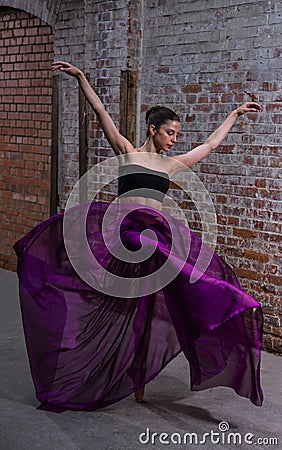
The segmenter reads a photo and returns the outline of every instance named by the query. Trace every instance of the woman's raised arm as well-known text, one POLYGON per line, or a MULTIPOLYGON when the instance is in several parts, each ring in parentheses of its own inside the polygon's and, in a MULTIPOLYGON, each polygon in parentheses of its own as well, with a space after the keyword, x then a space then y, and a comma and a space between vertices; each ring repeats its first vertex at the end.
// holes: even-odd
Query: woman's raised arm
POLYGON ((105 109, 104 105, 89 83, 82 71, 76 67, 66 62, 58 61, 52 64, 51 70, 58 70, 76 78, 87 100, 94 111, 108 141, 116 154, 123 154, 134 150, 133 145, 124 137, 120 133, 116 127, 112 119, 105 109))
POLYGON ((234 124, 238 116, 240 116, 248 112, 258 112, 262 110, 262 106, 257 103, 251 102, 247 102, 242 105, 231 112, 225 120, 208 138, 203 144, 196 147, 190 151, 186 153, 181 155, 173 156, 173 158, 179 161, 186 166, 190 167, 208 155, 215 149, 219 146, 230 130, 234 124))

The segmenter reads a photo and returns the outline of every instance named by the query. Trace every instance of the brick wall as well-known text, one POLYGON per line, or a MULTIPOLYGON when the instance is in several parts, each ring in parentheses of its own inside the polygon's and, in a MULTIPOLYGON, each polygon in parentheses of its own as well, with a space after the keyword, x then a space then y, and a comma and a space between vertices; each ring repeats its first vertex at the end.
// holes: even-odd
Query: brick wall
MULTIPOLYGON (((120 85, 121 71, 133 66, 134 50, 129 51, 128 43, 135 36, 136 22, 130 22, 130 11, 133 10, 132 17, 137 15, 139 1, 131 1, 129 9, 127 0, 109 1, 74 1, 62 2, 58 15, 55 31, 56 52, 55 59, 68 61, 80 67, 88 76, 90 82, 107 108, 117 126, 119 127, 120 115, 120 85)), ((60 74, 61 112, 61 130, 63 150, 63 157, 61 163, 62 188, 59 194, 61 207, 64 208, 70 191, 79 177, 79 125, 78 104, 79 98, 76 80, 60 74)), ((88 132, 89 148, 87 154, 88 164, 91 166, 114 154, 106 140, 94 115, 88 108, 89 118, 89 128, 88 132)))
POLYGON ((57 20, 57 16, 61 6, 61 0, 54 1, 46 0, 32 0, 34 1, 26 0, 0 0, 0 7, 6 8, 9 7, 21 10, 34 16, 39 18, 46 23, 52 26, 56 24, 57 20))
MULTIPOLYGON (((55 58, 72 62, 84 70, 118 127, 121 114, 121 71, 130 70, 137 73, 138 84, 137 113, 137 134, 140 145, 145 137, 144 113, 151 104, 164 104, 176 110, 182 118, 182 130, 176 152, 185 152, 204 141, 233 108, 244 101, 257 100, 265 106, 263 113, 240 118, 222 146, 193 168, 209 191, 217 213, 218 225, 217 251, 237 272, 244 287, 262 303, 265 314, 265 349, 281 353, 281 201, 281 185, 279 179, 281 136, 281 3, 267 0, 218 0, 213 2, 205 0, 171 2, 167 0, 63 0, 58 2, 19 0, 11 0, 10 5, 32 13, 54 27, 55 58)), ((79 135, 78 92, 76 80, 58 73, 60 116, 59 135, 59 207, 64 208, 69 192, 79 177, 79 135)), ((16 212, 11 215, 11 222, 18 220, 18 236, 42 218, 47 211, 47 195, 39 195, 26 184, 23 192, 16 190, 11 180, 12 172, 5 172, 6 180, 1 180, 1 187, 8 210, 16 212), (31 204, 38 215, 18 217, 18 209, 23 205, 30 211, 31 204), (27 195, 33 195, 34 202, 26 199, 27 195), (46 203, 39 204, 44 196, 46 203)), ((113 155, 94 116, 89 110, 88 154, 88 167, 113 155)), ((189 195, 176 190, 170 192, 184 211, 192 228, 200 234, 202 230, 199 214, 189 195)), ((12 156, 20 165, 26 163, 33 152, 23 153, 19 148, 20 142, 11 142, 7 136, 7 144, 14 146, 4 148, 6 164, 11 165, 20 181, 25 169, 16 166, 12 156)), ((42 142, 42 154, 46 160, 38 162, 43 164, 47 183, 50 148, 42 142)), ((8 82, 21 81, 13 72, 5 72, 4 89, 8 93, 8 82)), ((15 239, 16 233, 5 218, 6 236, 11 232, 10 245, 15 239)), ((51 74, 46 72, 43 77, 46 99, 51 74)), ((51 121, 44 109, 45 125, 38 119, 39 130, 51 121)), ((24 172, 34 180, 42 168, 38 163, 37 172, 24 172)), ((32 84, 27 94, 23 91, 16 96, 36 95, 32 84)), ((2 58, 10 57, 7 48, 1 45, 2 58)), ((20 50, 31 58, 28 47, 20 50)), ((33 75, 35 71, 27 71, 25 65, 25 74, 33 75)), ((7 246, 7 255, 12 255, 11 249, 7 246)), ((19 135, 24 140, 32 137, 19 135)), ((49 62, 54 58, 49 54, 49 62)))
MULTIPOLYGON (((86 20, 85 29, 85 46, 84 63, 80 66, 87 73, 90 82, 101 99, 117 127, 120 128, 122 114, 121 95, 122 71, 129 70, 138 73, 140 61, 140 12, 141 6, 139 0, 122 0, 116 1, 103 0, 95 2, 86 2, 85 9, 86 20)), ((88 163, 90 167, 105 160, 110 156, 114 156, 114 152, 110 147, 97 121, 94 113, 88 108, 89 113, 88 152, 88 163)), ((109 200, 114 198, 117 186, 114 182, 103 190, 103 198, 109 200)), ((79 63, 72 58, 75 64, 79 63)))
MULTIPOLYGON (((60 112, 59 129, 59 142, 60 146, 59 163, 59 187, 58 194, 60 208, 64 209, 70 190, 79 178, 79 106, 78 104, 79 92, 76 80, 68 76, 61 73, 55 73, 58 78, 59 94, 59 108, 60 112)), ((87 37, 86 34, 86 1, 71 0, 61 2, 54 31, 55 39, 55 60, 63 60, 75 64, 85 71, 85 61, 87 37)))
MULTIPOLYGON (((88 64, 88 69, 91 75, 90 80, 117 126, 119 127, 120 113, 120 82, 121 70, 126 69, 127 65, 128 45, 127 47, 129 14, 127 0, 119 1, 98 1, 96 7, 96 32, 93 38, 93 43, 87 56, 88 64)), ((109 146, 102 133, 93 114, 92 113, 90 124, 90 147, 92 150, 90 153, 90 164, 101 161, 109 155, 114 156, 113 150, 109 150, 109 146)))
MULTIPOLYGON (((265 348, 281 353, 281 304, 282 267, 281 260, 281 183, 278 176, 281 169, 282 118, 281 109, 281 73, 282 65, 280 36, 282 31, 281 15, 282 5, 278 2, 250 0, 244 2, 237 0, 178 2, 172 9, 169 1, 157 0, 146 0, 144 15, 143 69, 141 79, 142 112, 153 104, 164 104, 175 109, 182 116, 182 131, 176 151, 181 153, 189 150, 206 139, 211 131, 215 129, 232 109, 245 101, 254 100, 262 103, 264 110, 260 115, 249 115, 239 119, 222 146, 193 168, 210 193, 216 209, 218 221, 218 242, 217 251, 236 271, 245 289, 257 298, 263 305, 265 316, 265 348)), ((191 227, 200 231, 199 215, 187 210, 191 227)), ((183 207, 191 207, 191 200, 179 193, 175 193, 183 207)), ((142 125, 144 136, 146 128, 142 125)))
POLYGON ((49 216, 51 131, 51 123, 52 82, 49 69, 50 63, 53 59, 53 36, 52 29, 39 19, 22 11, 5 8, 0 8, 0 57, 2 74, 0 84, 1 101, 0 106, 0 147, 1 167, 0 178, 1 250, 0 258, 2 267, 9 269, 15 269, 15 257, 12 247, 15 241, 24 234, 36 224, 49 216))

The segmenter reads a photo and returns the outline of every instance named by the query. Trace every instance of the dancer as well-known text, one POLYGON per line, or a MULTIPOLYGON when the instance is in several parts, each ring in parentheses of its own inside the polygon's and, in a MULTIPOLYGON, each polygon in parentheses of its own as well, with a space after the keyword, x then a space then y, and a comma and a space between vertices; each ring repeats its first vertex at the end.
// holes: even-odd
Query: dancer
MULTIPOLYGON (((206 142, 185 154, 164 157, 163 152, 167 153, 176 143, 180 125, 179 116, 169 108, 159 106, 153 107, 146 113, 147 131, 146 140, 140 148, 136 148, 120 134, 99 98, 91 87, 81 70, 68 63, 60 61, 52 64, 52 70, 58 70, 76 78, 83 92, 95 113, 109 143, 120 160, 118 193, 120 202, 113 204, 96 201, 87 206, 86 234, 91 251, 100 265, 120 278, 127 277, 129 289, 120 290, 118 283, 114 292, 104 292, 88 284, 74 268, 66 250, 63 229, 64 214, 58 214, 41 223, 14 245, 18 258, 18 274, 20 282, 20 295, 25 335, 32 375, 41 409, 61 412, 67 409, 80 410, 94 410, 113 403, 134 392, 138 402, 143 399, 144 386, 153 378, 182 350, 190 364, 191 390, 201 390, 216 386, 231 386, 238 394, 248 398, 256 405, 261 405, 263 397, 260 381, 260 366, 262 331, 262 312, 259 303, 243 290, 233 270, 217 255, 213 254, 207 268, 195 283, 189 282, 203 242, 180 222, 161 210, 163 198, 169 187, 169 179, 183 167, 191 167, 219 146, 239 116, 249 112, 259 112, 263 108, 255 102, 245 103, 231 112, 223 123, 209 137, 206 142), (104 241, 103 220, 110 205, 117 214, 122 210, 124 217, 120 230, 121 242, 127 251, 138 252, 142 244, 146 250, 154 247, 155 252, 139 263, 128 262, 110 253, 104 241), (176 272, 167 285, 153 290, 153 274, 166 263, 170 274, 176 272), (154 231, 157 243, 148 235, 144 235, 144 230, 154 231), (179 237, 171 252, 171 242, 175 232, 179 237), (140 290, 139 277, 145 277, 144 291, 140 290), (187 257, 182 255, 188 240, 190 248, 187 257), (131 293, 136 288, 135 298, 131 293)), ((72 242, 75 254, 88 274, 97 279, 97 267, 87 260, 82 249, 80 235, 76 234, 72 242)), ((76 225, 85 211, 85 206, 81 205, 65 212, 76 225)), ((115 248, 119 248, 120 242, 113 229, 108 223, 107 233, 112 233, 115 248)))

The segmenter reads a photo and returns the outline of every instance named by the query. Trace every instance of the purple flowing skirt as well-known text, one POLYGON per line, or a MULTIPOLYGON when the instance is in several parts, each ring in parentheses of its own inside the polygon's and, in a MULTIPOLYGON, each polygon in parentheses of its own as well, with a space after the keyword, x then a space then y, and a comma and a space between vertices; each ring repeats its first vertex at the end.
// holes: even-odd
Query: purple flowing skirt
POLYGON ((262 311, 258 302, 243 290, 233 270, 213 252, 194 234, 179 221, 166 213, 140 205, 95 202, 74 207, 63 214, 58 214, 41 223, 15 244, 18 261, 21 309, 31 372, 41 409, 59 412, 66 410, 94 410, 119 401, 150 381, 182 350, 190 364, 191 389, 196 391, 218 386, 232 387, 239 395, 249 398, 255 405, 262 405, 263 396, 260 381, 260 367, 262 332, 262 311), (140 261, 122 258, 124 250, 134 256, 141 248, 149 253, 140 261), (110 204, 112 217, 124 214, 118 234, 115 220, 104 221, 110 204), (65 229, 64 222, 66 216, 72 225, 65 229))

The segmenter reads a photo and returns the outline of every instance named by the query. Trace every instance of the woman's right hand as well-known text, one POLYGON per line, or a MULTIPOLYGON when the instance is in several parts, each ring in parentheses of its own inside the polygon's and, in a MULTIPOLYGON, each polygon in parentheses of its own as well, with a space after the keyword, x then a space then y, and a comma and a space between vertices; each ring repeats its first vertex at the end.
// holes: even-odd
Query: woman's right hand
POLYGON ((245 103, 237 108, 236 107, 236 111, 238 115, 242 115, 249 112, 258 112, 262 111, 262 106, 259 104, 255 102, 247 102, 245 103))
POLYGON ((66 62, 61 61, 57 61, 52 64, 51 69, 53 71, 60 70, 58 71, 64 72, 71 76, 76 77, 77 77, 81 74, 82 74, 81 70, 74 66, 66 62))

